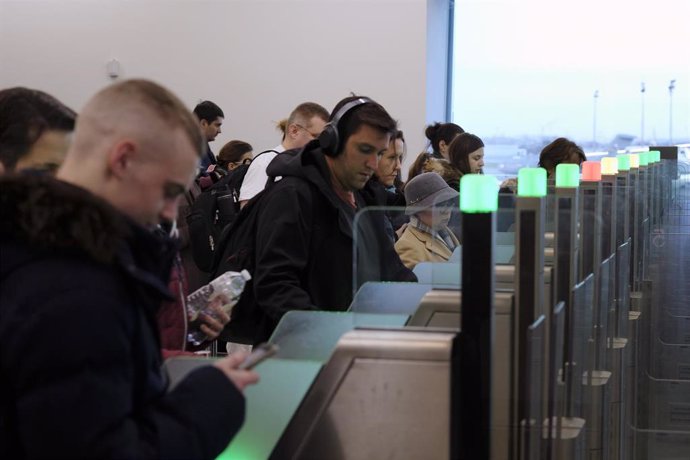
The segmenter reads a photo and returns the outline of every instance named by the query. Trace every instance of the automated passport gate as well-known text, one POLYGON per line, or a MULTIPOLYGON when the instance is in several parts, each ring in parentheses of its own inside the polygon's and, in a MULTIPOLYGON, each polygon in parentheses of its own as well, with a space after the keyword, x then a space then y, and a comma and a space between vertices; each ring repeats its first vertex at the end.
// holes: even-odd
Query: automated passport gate
MULTIPOLYGON (((582 273, 583 258, 581 246, 590 235, 584 233, 592 231, 578 221, 578 215, 590 224, 598 223, 602 220, 595 212, 596 206, 578 207, 579 168, 575 165, 558 165, 555 181, 549 184, 550 193, 546 216, 547 244, 551 242, 554 248, 554 299, 563 301, 562 308, 565 335, 560 342, 553 338, 551 343, 549 360, 554 360, 553 366, 562 370, 561 379, 553 385, 555 393, 551 399, 558 408, 557 412, 562 414, 551 423, 553 444, 549 453, 556 458, 589 458, 590 453, 585 441, 592 429, 589 418, 593 416, 593 398, 591 389, 593 382, 605 380, 597 378, 593 366, 597 349, 593 344, 596 331, 593 321, 594 277, 589 273, 582 273)), ((593 251, 586 255, 591 265, 599 258, 593 251)), ((587 250, 593 250, 593 242, 587 250)))
POLYGON ((608 286, 602 286, 599 308, 605 310, 607 315, 606 344, 602 368, 611 372, 611 378, 603 396, 602 417, 603 429, 601 458, 617 459, 620 452, 620 385, 621 381, 620 366, 622 360, 619 356, 626 342, 618 336, 619 330, 617 291, 619 274, 618 265, 618 248, 617 239, 622 233, 624 226, 624 214, 627 207, 622 197, 626 192, 619 178, 619 158, 606 157, 601 159, 602 213, 602 229, 601 252, 605 261, 602 265, 602 284, 606 283, 605 279, 608 275, 608 286))
MULTIPOLYGON (((492 370, 492 445, 491 458, 514 458, 539 459, 541 443, 541 430, 544 414, 542 385, 545 365, 543 355, 546 327, 543 315, 527 326, 523 339, 524 361, 521 367, 515 367, 517 357, 511 341, 513 327, 515 323, 512 291, 496 292, 494 299, 495 314, 494 318, 495 332, 493 347, 492 370), (519 402, 525 405, 521 408, 520 419, 511 418, 511 404, 515 402, 511 393, 515 372, 519 372, 523 391, 519 402)), ((458 322, 462 315, 461 309, 456 300, 451 301, 449 295, 419 308, 410 319, 408 326, 423 326, 448 327, 458 322)), ((461 292, 455 291, 457 296, 461 292)))
MULTIPOLYGON (((623 424, 622 438, 624 442, 619 455, 623 457, 629 457, 632 440, 628 427, 644 425, 644 411, 637 406, 646 406, 645 396, 648 380, 644 379, 650 362, 655 363, 660 360, 650 360, 649 355, 650 351, 649 322, 653 319, 650 312, 652 283, 648 276, 653 222, 656 214, 655 205, 660 183, 657 174, 659 170, 656 157, 659 152, 643 152, 630 155, 629 190, 632 198, 627 202, 630 216, 629 244, 618 246, 617 254, 618 264, 616 276, 616 302, 621 305, 619 321, 623 321, 625 309, 631 308, 628 314, 630 327, 626 332, 624 326, 629 322, 617 323, 617 332, 614 336, 612 357, 621 359, 623 370, 621 376, 621 420, 631 421, 623 424), (621 338, 628 340, 627 348, 620 352, 621 338), (630 282, 624 282, 626 271, 630 282), (620 357, 621 352, 628 356, 620 357)), ((622 234, 619 228, 615 245, 620 244, 622 234)), ((629 158, 621 157, 625 170, 629 158)), ((613 363, 617 368, 618 364, 615 359, 613 363)))
MULTIPOLYGON (((277 356, 259 365, 260 383, 246 389, 247 413, 245 425, 219 459, 296 458, 411 458, 448 458, 450 449, 451 396, 453 387, 451 377, 455 332, 424 330, 399 330, 407 315, 371 315, 350 313, 293 311, 285 315, 270 340, 281 345, 277 356), (354 329, 364 324, 378 327, 378 329, 354 329)), ((214 359, 179 357, 165 363, 173 385, 195 367, 212 363, 214 359)))
MULTIPOLYGON (((591 357, 591 373, 587 373, 584 381, 585 401, 591 401, 585 408, 586 418, 588 425, 588 444, 591 458, 607 458, 610 438, 610 415, 611 385, 608 385, 611 375, 611 348, 615 335, 615 327, 608 323, 614 321, 616 313, 615 306, 615 255, 612 250, 615 246, 616 199, 616 171, 617 161, 614 157, 602 160, 604 173, 610 177, 606 183, 602 184, 602 166, 599 162, 587 161, 582 164, 582 181, 580 185, 580 238, 579 279, 585 281, 589 275, 593 273, 593 296, 591 301, 584 300, 585 305, 593 305, 592 314, 594 321, 592 338, 587 356, 591 357)), ((591 292, 586 288, 580 294, 589 298, 591 292)))
POLYGON ((687 439, 678 434, 686 427, 684 414, 690 405, 685 397, 689 392, 682 379, 684 364, 687 360, 682 354, 686 347, 684 343, 672 344, 675 340, 668 331, 678 330, 681 337, 688 332, 680 311, 688 305, 688 299, 682 291, 687 284, 685 275, 673 280, 678 271, 673 264, 687 248, 682 247, 668 248, 677 233, 668 227, 669 218, 675 220, 674 206, 669 206, 666 198, 659 200, 659 196, 667 195, 669 178, 659 172, 669 169, 666 164, 659 166, 659 152, 646 152, 647 167, 641 162, 640 170, 645 169, 647 186, 643 182, 637 188, 648 192, 636 198, 643 200, 642 207, 647 206, 648 217, 643 213, 642 224, 641 260, 635 261, 635 250, 632 255, 632 272, 641 266, 641 275, 631 277, 638 290, 632 294, 634 308, 640 312, 631 312, 631 316, 641 313, 636 327, 632 321, 629 336, 632 345, 627 365, 629 374, 635 384, 627 397, 628 407, 634 408, 629 418, 634 428, 632 439, 635 446, 634 453, 642 458, 662 456, 668 451, 668 446, 678 445, 679 452, 687 452, 687 439), (671 275, 671 281, 663 274, 667 269, 671 275), (675 430, 675 434, 659 429, 675 430))
POLYGON ((334 352, 298 408, 274 449, 271 458, 356 458, 449 458, 451 442, 451 421, 452 365, 455 333, 443 332, 379 330, 356 330, 347 333, 341 338, 334 352))
POLYGON ((511 449, 530 459, 551 458, 563 441, 562 431, 551 427, 554 420, 561 421, 558 405, 552 404, 557 387, 548 385, 552 376, 558 376, 558 361, 551 360, 553 352, 548 341, 544 340, 551 332, 551 296, 545 293, 544 268, 546 172, 543 168, 522 168, 519 172, 515 216, 515 244, 516 248, 514 277, 515 295, 514 319, 512 323, 513 357, 511 398, 513 417, 520 422, 519 436, 512 436, 511 449), (535 324, 543 325, 544 332, 540 349, 531 336, 535 324), (539 385, 539 392, 536 396, 532 387, 537 381, 544 385, 539 385), (539 374, 534 374, 533 366, 540 368, 539 374), (540 364, 533 363, 536 358, 540 364))
POLYGON ((627 369, 625 365, 628 351, 628 335, 630 300, 630 279, 629 275, 630 265, 630 203, 634 197, 631 193, 629 185, 630 177, 630 159, 628 153, 617 156, 619 170, 616 176, 617 187, 616 200, 615 238, 616 258, 615 281, 615 311, 613 323, 614 337, 611 344, 612 354, 611 368, 612 372, 611 415, 611 442, 609 451, 612 459, 626 458, 624 439, 626 435, 625 430, 627 426, 626 395, 628 384, 626 377, 627 369))
MULTIPOLYGON (((549 329, 542 313, 552 309, 544 307, 543 293, 544 285, 543 276, 544 266, 543 195, 545 191, 545 171, 522 171, 519 181, 524 197, 518 197, 516 209, 516 239, 518 243, 516 259, 519 269, 499 270, 506 267, 496 267, 497 282, 501 271, 513 273, 517 304, 511 308, 511 292, 498 292, 494 295, 496 340, 512 340, 505 353, 504 344, 496 342, 493 354, 492 412, 494 429, 492 435, 491 458, 555 458, 562 448, 563 440, 573 435, 565 420, 554 412, 561 406, 551 400, 556 393, 558 374, 557 367, 562 361, 552 353, 553 362, 547 363, 544 344, 546 334, 553 333, 555 339, 562 343, 563 325, 549 329), (542 174, 543 182, 531 180, 530 173, 542 174), (545 386, 551 390, 541 391, 545 376, 551 384, 545 386), (544 191, 534 190, 541 185, 544 191), (549 421, 544 425, 545 415, 549 421), (551 420, 557 426, 551 427, 551 420)), ((440 324, 453 321, 454 312, 450 301, 444 306, 437 298, 427 309, 423 304, 410 320, 410 324, 440 324)), ((473 235, 472 240, 491 246, 490 242, 481 239, 481 235, 491 234, 481 227, 487 223, 481 216, 463 216, 463 235, 473 235)), ((473 293, 477 275, 469 260, 464 260, 463 266, 473 268, 462 275, 463 290, 469 298, 473 293)), ((462 321, 464 331, 467 313, 463 306, 462 321)), ((471 458, 478 452, 464 452, 471 458)), ((550 321, 563 316, 550 315, 550 321)), ((491 273, 490 266, 484 268, 491 273)))
MULTIPOLYGON (((631 192, 634 196, 634 202, 631 209, 631 240, 630 295, 630 307, 629 348, 627 360, 624 364, 625 370, 625 377, 629 385, 627 394, 624 404, 630 416, 631 423, 629 425, 634 426, 637 418, 637 412, 634 403, 636 399, 637 385, 636 370, 639 358, 639 332, 640 316, 644 308, 642 304, 649 301, 648 297, 650 290, 649 282, 645 276, 645 258, 648 250, 647 244, 650 227, 648 200, 650 183, 649 176, 649 151, 630 154, 631 177, 634 184, 631 183, 631 192)), ((627 430, 626 449, 631 449, 631 432, 627 430)))
MULTIPOLYGON (((640 343, 639 353, 637 411, 634 423, 633 438, 635 459, 652 458, 690 458, 690 418, 687 414, 690 406, 690 376, 687 372, 688 354, 688 322, 690 299, 690 289, 687 282, 687 271, 690 249, 690 197, 687 193, 688 183, 684 183, 686 196, 679 195, 673 206, 668 207, 660 222, 655 226, 647 272, 651 288, 651 302, 644 302, 639 331, 640 343)), ((661 181, 671 182, 671 178, 662 175, 661 181)))
MULTIPOLYGON (((462 255, 467 264, 473 258, 489 279, 489 283, 474 282, 471 303, 466 301, 460 343, 455 340, 456 334, 447 332, 393 331, 389 330, 357 331, 346 334, 339 342, 336 349, 309 392, 272 453, 277 458, 444 458, 457 458, 462 450, 475 459, 480 451, 489 456, 491 433, 491 359, 493 268, 491 252, 489 247, 489 262, 476 260, 480 253, 467 249, 462 255), (430 361, 442 361, 429 368, 425 368, 425 352, 429 354, 430 346, 416 343, 426 337, 439 334, 444 336, 442 351, 430 361), (422 410, 429 409, 430 403, 424 396, 435 397, 437 403, 430 411, 437 420, 418 420, 422 410), (388 377, 381 377, 379 391, 369 391, 374 377, 387 373, 388 377), (452 368, 447 364, 453 355, 453 342, 460 363, 452 368), (390 424, 391 418, 400 422, 386 432, 380 425, 384 423, 390 424), (442 386, 430 389, 429 375, 442 386), (473 400, 478 394, 484 403, 475 406, 473 400), (366 412, 365 417, 357 417, 357 410, 366 412), (439 412, 450 415, 448 419, 438 416, 439 412), (413 361, 405 366, 405 358, 413 361), (394 355, 387 355, 387 346, 394 355), (474 311, 478 303, 481 311, 474 311), (387 384, 396 391, 388 391, 387 384), (462 416, 457 424, 455 416, 462 416), (405 426, 414 428, 406 431, 405 426), (450 402, 445 396, 451 395, 450 402)), ((470 218, 463 226, 464 235, 476 235, 486 216, 479 219, 470 218)), ((491 227, 487 239, 492 244, 491 227)), ((274 339, 280 342, 277 329, 274 339)), ((481 251, 481 257, 486 257, 487 252, 481 251)))
POLYGON ((600 285, 595 291, 601 296, 595 304, 600 308, 614 307, 610 312, 610 329, 608 334, 609 348, 601 366, 601 355, 597 354, 597 369, 612 370, 612 392, 608 395, 612 410, 604 415, 603 419, 606 427, 606 418, 611 418, 612 435, 603 438, 612 440, 612 455, 617 458, 630 456, 623 443, 629 436, 627 428, 634 412, 635 388, 634 381, 637 351, 636 331, 641 330, 637 324, 643 302, 649 302, 650 283, 642 278, 647 269, 648 261, 650 218, 651 187, 652 179, 649 163, 649 155, 646 151, 639 159, 632 155, 632 173, 627 176, 636 183, 634 188, 626 184, 626 173, 618 174, 615 169, 619 160, 626 169, 629 157, 601 159, 604 172, 602 211, 607 217, 602 220, 603 225, 601 251, 605 258, 613 252, 616 261, 607 259, 601 266, 600 275, 596 280, 600 285), (640 291, 630 294, 630 286, 637 286, 640 291), (606 294, 607 284, 605 279, 608 275, 610 279, 608 287, 610 296, 606 294), (621 199, 626 193, 630 194, 628 199, 621 199), (634 217, 627 219, 625 212, 634 217), (610 162, 616 165, 609 169, 610 162), (638 311, 630 311, 631 306, 638 311), (630 224, 625 226, 626 219, 630 224))
MULTIPOLYGON (((453 332, 377 329, 345 332, 328 361, 309 386, 302 378, 297 393, 304 396, 292 416, 292 406, 277 414, 271 409, 263 416, 283 422, 289 412, 289 421, 276 443, 243 429, 226 453, 240 459, 250 451, 255 458, 266 457, 256 451, 257 446, 274 446, 272 458, 458 458, 458 449, 470 449, 476 438, 466 435, 467 424, 454 422, 454 414, 459 416, 459 404, 465 404, 463 415, 468 413, 466 402, 457 399, 458 379, 465 392, 468 386, 479 388, 487 405, 482 405, 475 413, 489 431, 480 430, 483 438, 488 441, 490 433, 489 385, 490 381, 451 365, 454 359, 462 355, 453 332), (431 415, 428 419, 421 419, 425 412, 431 415)), ((312 349, 305 337, 318 333, 318 328, 309 328, 307 333, 302 320, 289 324, 289 318, 300 313, 313 317, 314 313, 295 312, 284 317, 272 339, 282 345, 281 359, 270 360, 261 366, 288 364, 285 353, 294 353, 296 349, 312 349), (286 336, 296 339, 291 343, 286 336)), ((484 352, 489 360, 477 359, 472 348, 462 363, 465 369, 478 362, 483 376, 491 372, 490 349, 482 343, 479 359, 484 352)), ((478 330, 467 324, 465 342, 472 344, 485 339, 485 317, 479 317, 478 330)), ((321 365, 319 361, 324 356, 304 355, 294 361, 300 366, 306 363, 321 365)), ((256 427, 257 417, 252 416, 252 389, 248 390, 250 412, 246 428, 256 427)), ((264 392, 263 396, 282 395, 283 384, 276 375, 276 389, 264 392)), ((371 321, 357 314, 355 319, 347 319, 345 328, 371 321)), ((474 293, 475 301, 493 297, 493 291, 481 295, 474 293)), ((400 319, 399 315, 380 315, 392 324, 400 319)), ((338 331, 331 331, 327 336, 338 335, 338 331)), ((490 315, 488 332, 492 331, 490 315)), ((337 315, 342 318, 353 313, 337 315)), ((492 288, 492 282, 483 287, 492 288)), ((255 389, 261 389, 262 382, 255 389)))
MULTIPOLYGON (((630 155, 631 179, 630 190, 633 197, 630 209, 631 216, 630 241, 630 302, 628 340, 627 358, 624 364, 627 389, 623 397, 623 406, 628 415, 626 417, 630 422, 624 426, 623 436, 625 440, 623 455, 630 455, 634 446, 631 428, 638 426, 639 412, 636 402, 639 398, 641 369, 649 369, 643 365, 648 358, 649 344, 648 323, 650 314, 648 305, 651 301, 652 283, 648 276, 650 251, 650 240, 653 217, 653 208, 655 152, 641 152, 630 155), (647 314, 647 319, 641 316, 647 314)), ((664 360, 654 360, 655 364, 664 360)))
MULTIPOLYGON (((552 332, 556 333, 554 332, 559 328, 553 328, 552 332)), ((557 421, 556 422, 556 423, 560 423, 563 421, 559 420, 557 421)), ((539 325, 535 324, 535 327, 538 328, 538 326, 539 325)), ((462 316, 465 317, 465 315, 462 316)), ((527 422, 528 424, 530 423, 528 422, 527 422)), ((240 437, 237 438, 240 439, 240 437)), ((464 233, 467 234, 469 233, 464 233)), ((234 442, 233 445, 235 444, 234 442)), ((489 269, 488 271, 490 271, 489 269)), ((467 329, 466 327, 465 329, 467 329)), ((277 330, 276 332, 278 332, 277 330)), ((266 364, 268 364, 267 362, 266 364)), ((464 436, 462 437, 464 438, 464 436)), ((463 440, 464 443, 464 439, 463 440)), ((474 284, 473 283, 473 285, 474 285, 474 284)), ((466 303, 466 305, 467 305, 467 304, 466 303)), ((457 323, 456 322, 456 324, 457 324, 457 323)), ((388 331, 387 330, 387 332, 388 332, 388 331)), ((481 338, 481 337, 480 336, 480 338, 481 338)), ((558 348, 558 347, 557 346, 557 348, 558 348)), ((489 349, 490 349, 490 348, 489 347, 489 349)), ((476 361, 475 362, 476 364, 476 361)), ((486 370, 485 371, 486 373, 486 370)), ((248 420, 248 422, 249 422, 249 421, 248 420)), ((523 426, 524 426, 524 425, 523 424, 523 426)), ((231 447, 232 447, 232 446, 231 445, 231 447)))
MULTIPOLYGON (((422 304, 408 324, 428 325, 432 324, 437 326, 457 324, 457 316, 460 314, 457 301, 460 294, 456 292, 436 290, 426 295, 425 300, 432 300, 426 307, 422 304)), ((520 241, 525 248, 522 259, 524 263, 532 265, 531 271, 541 274, 541 270, 534 267, 543 267, 543 257, 534 256, 536 250, 538 254, 543 255, 543 227, 529 226, 536 221, 527 217, 535 217, 531 209, 525 209, 523 213, 518 215, 518 225, 522 224, 523 229, 520 241), (532 244, 525 244, 525 239, 528 234, 532 239, 532 244), (521 221, 520 216, 526 216, 521 221)), ((534 275, 529 281, 530 268, 526 267, 517 272, 510 266, 512 274, 522 273, 524 280, 516 280, 516 282, 522 282, 523 286, 534 284, 532 288, 523 288, 524 304, 532 304, 523 310, 527 313, 516 332, 523 331, 520 342, 525 343, 530 342, 524 339, 524 331, 528 330, 530 326, 528 321, 530 317, 534 317, 537 312, 551 310, 544 307, 541 300, 534 304, 534 299, 542 295, 535 295, 535 291, 543 290, 541 280, 537 281, 534 275)), ((581 438, 582 425, 581 419, 577 420, 573 417, 565 418, 560 416, 552 418, 558 422, 558 430, 546 430, 547 433, 554 433, 554 443, 547 443, 554 446, 552 456, 565 451, 576 452, 571 448, 566 446, 573 444, 573 439, 581 438)), ((515 444, 526 431, 512 435, 511 452, 520 452, 522 456, 539 455, 540 448, 537 442, 528 443, 527 438, 523 444, 515 444)), ((585 327, 576 328, 575 332, 569 334, 571 340, 575 340, 573 347, 580 351, 577 356, 584 356, 584 339, 589 339, 591 332, 591 320, 585 317, 581 324, 590 324, 589 329, 585 327)), ((511 360, 507 353, 495 360, 494 368, 505 369, 511 360), (502 358, 507 364, 501 365, 497 364, 502 358)), ((509 293, 497 293, 495 298, 497 302, 497 314, 501 310, 499 306, 501 301, 509 305, 510 299, 509 293)), ((521 370, 523 374, 527 371, 528 367, 524 365, 525 355, 521 352, 513 355, 516 360, 519 354, 523 360, 521 365, 514 364, 513 371, 521 370)), ((539 417, 530 418, 526 417, 521 419, 520 426, 533 426, 539 417)), ((569 365, 573 367, 576 363, 579 373, 585 370, 584 357, 569 365)), ((530 406, 535 406, 541 399, 528 398, 530 406)), ((524 383, 530 379, 526 375, 520 375, 519 380, 524 383)), ((578 408, 583 405, 581 395, 575 398, 578 402, 578 408)), ((494 391, 495 395, 505 394, 505 391, 494 391)), ((500 317, 496 315, 497 328, 499 328, 500 317)), ((526 179, 518 182, 523 185, 529 183, 526 179)), ((579 312, 587 310, 582 307, 575 309, 579 312)), ((520 208, 520 198, 518 198, 518 208, 520 208)), ((497 266, 496 276, 500 273, 497 266)), ((560 403, 552 408, 560 407, 560 403)), ((586 305, 592 305, 590 300, 586 305)), ((533 390, 533 384, 528 387, 533 390)), ((520 347, 513 347, 514 351, 520 347)), ((577 382, 581 382, 581 375, 577 382)), ((502 399, 496 396, 495 400, 502 399)), ((526 402, 523 396, 522 403, 526 402)), ((518 422, 511 425, 517 426, 518 422)), ((552 385, 554 392, 556 387, 552 385)), ((513 401, 518 398, 513 397, 513 401)), ((534 198, 525 198, 529 200, 534 198)))
POLYGON ((493 406, 500 403, 493 398, 494 380, 492 358, 494 351, 495 316, 494 303, 494 252, 496 223, 495 216, 498 206, 498 184, 495 177, 470 174, 462 177, 460 183, 460 207, 462 214, 462 238, 473 243, 463 246, 462 261, 463 269, 461 286, 463 293, 459 340, 459 371, 457 400, 453 401, 453 408, 459 416, 459 428, 451 442, 451 456, 459 458, 499 458, 495 451, 502 444, 500 439, 492 444, 492 429, 510 429, 510 425, 498 426, 493 406))
MULTIPOLYGON (((572 302, 566 316, 568 322, 566 348, 568 352, 566 364, 566 385, 564 397, 565 405, 564 411, 575 425, 582 424, 585 419, 594 418, 597 411, 595 403, 597 394, 591 390, 593 386, 601 387, 605 384, 610 373, 594 367, 596 360, 596 354, 603 355, 605 347, 604 336, 595 342, 597 328, 606 328, 606 315, 601 314, 602 310, 592 308, 596 291, 600 295, 600 286, 594 286, 594 277, 590 275, 594 270, 594 261, 599 266, 601 259, 599 248, 601 225, 601 197, 596 194, 590 197, 587 191, 583 192, 584 196, 580 203, 584 206, 580 210, 581 224, 579 231, 579 241, 576 235, 577 214, 570 211, 577 208, 573 202, 577 203, 577 192, 567 185, 577 185, 579 170, 571 166, 570 181, 567 175, 556 179, 555 188, 556 193, 550 197, 555 203, 547 219, 555 233, 546 233, 552 237, 544 239, 556 247, 556 266, 561 268, 562 276, 560 289, 562 298, 567 298, 572 291, 572 302), (584 245, 579 265, 575 258, 578 241, 584 245), (587 251, 589 270, 585 269, 583 250, 587 251), (597 321, 593 324, 593 317, 597 312, 597 321), (581 270, 576 273, 575 267, 581 270)), ((580 455, 581 447, 570 451, 569 455, 580 455)), ((598 427, 602 423, 593 423, 586 431, 591 432, 593 426, 598 427)), ((519 179, 519 185, 525 182, 519 179)))
MULTIPOLYGON (((609 430, 608 404, 610 399, 607 387, 611 374, 609 363, 606 358, 609 339, 608 323, 610 307, 614 299, 610 295, 611 246, 612 236, 611 228, 612 206, 615 195, 612 188, 605 197, 601 182, 601 163, 587 160, 582 166, 582 180, 580 186, 580 246, 578 279, 583 283, 592 274, 591 287, 578 290, 575 296, 576 302, 594 306, 592 311, 588 309, 583 313, 592 312, 593 322, 592 340, 588 344, 588 367, 591 371, 585 373, 584 384, 584 401, 588 401, 584 408, 585 419, 587 420, 587 440, 590 459, 600 459, 608 452, 609 430), (605 253, 607 260, 601 260, 605 253)), ((615 182, 611 186, 615 188, 615 182)))

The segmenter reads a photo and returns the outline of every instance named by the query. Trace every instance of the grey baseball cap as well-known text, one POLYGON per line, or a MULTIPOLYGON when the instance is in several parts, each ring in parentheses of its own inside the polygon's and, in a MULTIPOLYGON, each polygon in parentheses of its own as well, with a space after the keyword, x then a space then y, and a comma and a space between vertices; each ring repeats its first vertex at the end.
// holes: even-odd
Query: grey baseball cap
POLYGON ((432 207, 446 201, 458 198, 459 193, 447 185, 444 179, 438 174, 434 172, 425 172, 411 179, 405 186, 404 191, 407 207, 405 211, 407 215, 411 215, 424 209, 432 207))

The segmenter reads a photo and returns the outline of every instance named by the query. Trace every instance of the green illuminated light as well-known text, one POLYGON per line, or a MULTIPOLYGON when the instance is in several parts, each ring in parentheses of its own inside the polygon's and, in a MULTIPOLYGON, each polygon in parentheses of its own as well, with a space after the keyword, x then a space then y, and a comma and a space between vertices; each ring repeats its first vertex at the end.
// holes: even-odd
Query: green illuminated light
POLYGON ((498 207, 498 181, 494 176, 477 174, 467 174, 462 176, 460 183, 460 211, 467 213, 488 213, 497 211, 498 207))
POLYGON ((618 170, 621 171, 629 171, 630 169, 630 159, 629 154, 619 154, 621 155, 617 155, 618 163, 618 170))
POLYGON ((653 151, 649 151, 650 156, 649 159, 650 159, 649 163, 655 163, 660 162, 661 158, 660 157, 660 151, 656 150, 651 150, 653 151))
POLYGON ((580 178, 580 172, 579 165, 575 164, 559 164, 556 168, 556 188, 571 188, 579 186, 580 178))
POLYGON ((642 166, 648 166, 649 162, 650 162, 649 158, 650 156, 649 152, 641 152, 639 155, 639 165, 642 166))
POLYGON ((518 196, 527 197, 544 197, 547 193, 547 174, 545 168, 529 168, 525 167, 520 169, 518 172, 518 196))

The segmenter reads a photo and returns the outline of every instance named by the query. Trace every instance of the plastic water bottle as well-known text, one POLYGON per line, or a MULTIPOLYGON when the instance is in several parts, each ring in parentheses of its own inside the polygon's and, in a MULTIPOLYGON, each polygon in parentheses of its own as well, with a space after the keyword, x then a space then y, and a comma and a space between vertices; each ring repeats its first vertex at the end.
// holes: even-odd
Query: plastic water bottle
POLYGON ((239 299, 247 283, 252 277, 246 269, 239 272, 227 271, 206 285, 193 292, 187 298, 186 307, 189 318, 189 332, 187 337, 188 341, 197 346, 207 339, 207 335, 199 329, 202 323, 200 316, 202 313, 217 319, 216 308, 221 308, 226 314, 230 315, 232 309, 239 299))

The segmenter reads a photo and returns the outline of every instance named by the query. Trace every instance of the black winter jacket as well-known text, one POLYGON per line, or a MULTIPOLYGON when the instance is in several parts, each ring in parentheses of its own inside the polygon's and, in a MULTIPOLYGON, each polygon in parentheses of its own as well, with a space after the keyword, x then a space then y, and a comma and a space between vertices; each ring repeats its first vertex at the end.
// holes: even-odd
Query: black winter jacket
MULTIPOLYGON (((268 177, 282 176, 282 180, 268 187, 261 198, 257 225, 254 285, 256 305, 265 315, 263 333, 255 341, 266 340, 282 315, 289 310, 346 310, 351 302, 354 292, 364 281, 416 281, 415 275, 402 264, 386 234, 382 213, 367 214, 355 220, 355 210, 336 195, 331 185, 330 172, 317 141, 312 141, 303 150, 280 153, 267 167, 268 177), (357 238, 357 255, 353 257, 353 241, 357 238)), ((358 209, 382 203, 366 203, 360 193, 354 193, 358 209)))
POLYGON ((154 316, 162 300, 169 296, 166 285, 173 249, 170 242, 162 241, 145 229, 133 224, 106 203, 82 189, 48 178, 4 178, 0 182, 0 458, 213 458, 225 448, 242 423, 245 409, 243 396, 218 368, 210 366, 194 372, 169 394, 161 370, 160 344, 154 316))
POLYGON ((384 220, 384 225, 386 233, 393 244, 397 241, 397 236, 395 232, 403 225, 409 222, 409 218, 405 213, 404 209, 406 205, 405 197, 403 192, 398 190, 391 191, 386 187, 374 176, 366 184, 361 193, 367 203, 376 203, 376 206, 385 206, 389 208, 401 208, 396 210, 390 209, 383 211, 386 217, 384 220))

